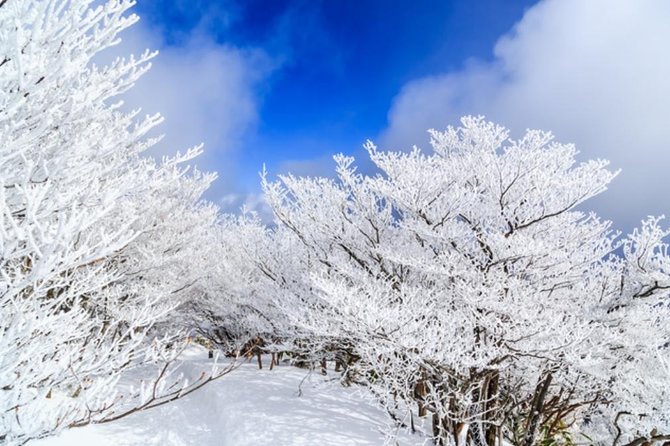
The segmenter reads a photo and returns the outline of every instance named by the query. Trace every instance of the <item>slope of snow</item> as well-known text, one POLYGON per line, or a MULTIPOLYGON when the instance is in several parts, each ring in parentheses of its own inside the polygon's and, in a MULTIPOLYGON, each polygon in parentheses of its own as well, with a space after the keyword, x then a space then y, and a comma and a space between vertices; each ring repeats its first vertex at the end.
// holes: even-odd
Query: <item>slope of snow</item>
MULTIPOLYGON (((114 446, 153 445, 180 446, 187 445, 210 446, 303 446, 311 445, 330 446, 378 446, 383 444, 389 416, 358 392, 342 387, 337 381, 303 369, 282 365, 271 371, 257 368, 256 362, 252 360, 224 377, 175 402, 153 409, 131 415, 118 421, 102 425, 92 425, 63 432, 60 436, 31 442, 28 446, 114 446)), ((205 350, 198 348, 187 352, 184 367, 196 374, 212 367, 205 350)), ((401 446, 423 445, 425 438, 398 431, 397 444, 401 446)))

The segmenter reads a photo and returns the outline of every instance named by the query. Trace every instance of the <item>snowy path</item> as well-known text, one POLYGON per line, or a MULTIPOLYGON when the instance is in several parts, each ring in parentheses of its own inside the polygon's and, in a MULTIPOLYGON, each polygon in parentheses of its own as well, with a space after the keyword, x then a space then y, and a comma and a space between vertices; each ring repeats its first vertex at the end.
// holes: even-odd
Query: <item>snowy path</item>
MULTIPOLYGON (((351 390, 343 388, 336 382, 327 382, 321 375, 313 373, 302 383, 302 395, 298 396, 299 385, 309 372, 289 366, 281 366, 272 370, 258 370, 255 361, 244 365, 230 374, 171 404, 133 415, 113 423, 85 427, 63 432, 60 436, 29 443, 29 446, 110 446, 155 445, 180 446, 187 445, 210 446, 315 446, 378 446, 383 445, 387 416, 373 404, 351 390)), ((206 351, 199 349, 190 353, 186 366, 195 369, 207 369, 210 362, 206 358, 206 351)), ((398 445, 411 446, 424 444, 420 436, 401 433, 398 439, 398 445)))

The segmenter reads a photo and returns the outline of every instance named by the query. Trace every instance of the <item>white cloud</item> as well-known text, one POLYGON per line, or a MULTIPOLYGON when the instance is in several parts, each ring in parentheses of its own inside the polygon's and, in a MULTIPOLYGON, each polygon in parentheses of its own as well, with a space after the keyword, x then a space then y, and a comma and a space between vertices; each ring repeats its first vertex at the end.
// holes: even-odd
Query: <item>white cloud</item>
POLYGON ((251 192, 247 193, 230 193, 223 195, 221 199, 217 203, 223 212, 234 214, 251 213, 255 213, 263 223, 269 224, 273 224, 273 212, 268 202, 266 201, 265 196, 262 192, 256 193, 251 192))
POLYGON ((546 0, 532 7, 508 34, 497 41, 492 62, 470 61, 462 70, 416 80, 406 85, 395 99, 389 114, 389 125, 380 138, 387 148, 404 148, 413 144, 426 145, 425 129, 455 124, 462 114, 484 114, 490 119, 508 126, 517 136, 526 128, 550 129, 560 142, 574 142, 582 153, 581 158, 610 158, 614 169, 623 168, 622 173, 605 193, 591 204, 601 215, 615 220, 617 226, 629 228, 645 215, 668 212, 667 192, 670 188, 670 56, 670 2, 662 0, 546 0))
POLYGON ((274 62, 262 49, 240 48, 218 43, 203 31, 205 27, 198 27, 185 39, 169 45, 164 41, 160 30, 151 28, 141 20, 121 35, 122 43, 110 50, 102 60, 118 55, 139 54, 147 48, 159 51, 159 55, 152 61, 152 67, 123 98, 128 108, 141 108, 144 114, 160 113, 166 120, 156 130, 156 134, 165 134, 164 139, 149 153, 157 157, 183 150, 204 142, 204 153, 194 163, 203 170, 219 172, 219 177, 209 194, 213 199, 234 187, 235 159, 245 138, 254 132, 257 122, 263 82, 276 67, 274 62))

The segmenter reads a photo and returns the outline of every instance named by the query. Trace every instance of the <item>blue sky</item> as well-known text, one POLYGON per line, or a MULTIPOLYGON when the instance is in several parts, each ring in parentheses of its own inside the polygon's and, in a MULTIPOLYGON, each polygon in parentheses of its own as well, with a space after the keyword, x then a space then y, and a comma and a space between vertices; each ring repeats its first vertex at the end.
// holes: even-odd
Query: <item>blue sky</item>
POLYGON ((376 136, 387 125, 387 113, 395 96, 406 82, 431 73, 458 68, 470 57, 490 58, 492 47, 498 37, 520 19, 530 1, 429 1, 421 2, 376 0, 372 1, 337 0, 333 1, 276 1, 260 0, 229 2, 225 1, 139 0, 136 11, 148 25, 162 34, 168 47, 181 45, 195 31, 204 32, 216 42, 243 48, 262 48, 274 62, 276 69, 258 86, 259 119, 254 133, 241 142, 239 150, 245 154, 241 169, 247 174, 238 180, 248 187, 247 178, 255 185, 261 164, 266 162, 270 169, 286 161, 308 159, 341 151, 356 151, 366 139, 376 136))
POLYGON ((362 156, 361 145, 367 137, 392 150, 416 144, 426 147, 425 129, 455 124, 461 114, 482 114, 511 128, 516 135, 528 127, 552 130, 560 142, 575 142, 586 158, 611 158, 614 168, 626 167, 610 192, 593 204, 595 209, 625 229, 648 214, 665 212, 667 200, 656 192, 670 184, 658 160, 669 160, 670 135, 667 130, 670 66, 665 55, 670 44, 670 4, 661 0, 595 0, 588 2, 577 0, 384 1, 380 0, 278 1, 139 0, 135 10, 143 19, 127 38, 131 51, 146 46, 162 51, 147 79, 140 82, 129 101, 151 111, 161 111, 167 118, 164 126, 166 153, 204 140, 206 153, 199 162, 202 168, 219 171, 221 178, 207 196, 231 211, 245 202, 257 206, 258 171, 265 162, 272 173, 327 174, 332 170, 331 155, 340 151, 362 156))

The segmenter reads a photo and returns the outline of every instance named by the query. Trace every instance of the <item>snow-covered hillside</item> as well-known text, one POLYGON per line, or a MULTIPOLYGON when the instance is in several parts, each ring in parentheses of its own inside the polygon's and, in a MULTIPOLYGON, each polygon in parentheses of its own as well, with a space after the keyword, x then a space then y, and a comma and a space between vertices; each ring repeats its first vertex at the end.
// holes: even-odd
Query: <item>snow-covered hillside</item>
MULTIPOLYGON (((389 418, 360 392, 341 386, 336 379, 286 365, 281 365, 273 370, 258 370, 256 362, 252 361, 243 365, 230 374, 171 404, 129 416, 123 419, 103 425, 92 425, 63 432, 60 436, 32 442, 28 446, 90 446, 169 445, 227 446, 264 445, 272 446, 315 445, 332 446, 355 445, 380 445, 384 443, 385 420, 389 418)), ((210 369, 211 363, 205 349, 195 348, 185 354, 184 370, 196 375, 202 370, 210 369)), ((425 437, 398 432, 398 444, 404 446, 422 445, 425 437)))

